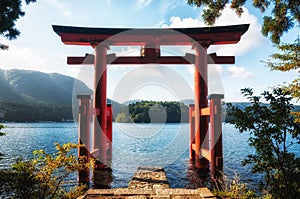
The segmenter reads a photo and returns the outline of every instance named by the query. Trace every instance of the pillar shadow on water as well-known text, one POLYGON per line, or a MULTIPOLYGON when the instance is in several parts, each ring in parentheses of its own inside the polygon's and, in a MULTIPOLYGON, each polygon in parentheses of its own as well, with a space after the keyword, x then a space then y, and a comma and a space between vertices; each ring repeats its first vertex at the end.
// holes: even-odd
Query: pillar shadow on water
POLYGON ((189 188, 193 188, 206 187, 210 184, 210 176, 209 169, 205 168, 206 169, 200 169, 195 165, 195 161, 189 160, 187 175, 188 180, 189 178, 189 183, 191 187, 187 187, 189 188))
POLYGON ((193 161, 186 159, 183 161, 176 161, 166 167, 165 166, 166 175, 171 188, 180 188, 195 189, 203 187, 207 187, 208 184, 210 184, 210 179, 209 170, 207 169, 200 169, 196 167, 193 161))
POLYGON ((104 168, 102 169, 95 169, 93 172, 93 177, 92 182, 93 180, 93 184, 92 188, 95 189, 109 189, 113 188, 111 186, 113 180, 112 169, 110 168, 104 168))

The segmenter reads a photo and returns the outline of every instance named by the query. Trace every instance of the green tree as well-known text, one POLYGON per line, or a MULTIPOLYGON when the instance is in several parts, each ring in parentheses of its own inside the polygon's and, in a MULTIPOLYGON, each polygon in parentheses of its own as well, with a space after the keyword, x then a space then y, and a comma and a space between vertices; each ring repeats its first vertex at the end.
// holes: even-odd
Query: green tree
MULTIPOLYGON (((295 42, 290 44, 288 43, 283 43, 275 46, 282 52, 280 53, 274 53, 269 57, 273 60, 269 60, 266 62, 269 67, 273 70, 285 71, 289 71, 294 70, 294 71, 298 70, 300 73, 300 42, 299 37, 298 39, 294 41, 295 42)), ((293 82, 286 86, 284 88, 290 92, 291 92, 292 96, 297 99, 300 100, 300 77, 299 77, 292 81, 293 82)))
POLYGON ((6 127, 2 124, 0 124, 0 135, 1 136, 5 135, 5 133, 1 131, 1 129, 5 128, 6 127))
MULTIPOLYGON (((300 14, 299 1, 295 0, 252 0, 253 7, 258 8, 264 14, 266 10, 270 9, 272 10, 270 16, 265 15, 263 19, 262 32, 266 37, 270 34, 272 42, 279 44, 281 36, 290 29, 294 27, 296 21, 296 26, 300 21, 300 14)), ((225 8, 226 4, 230 4, 230 6, 236 13, 239 17, 243 12, 243 7, 248 0, 219 0, 215 1, 209 0, 187 0, 187 4, 199 7, 202 6, 208 7, 204 9, 202 17, 206 24, 211 25, 215 23, 216 19, 220 17, 224 8, 225 8)))
MULTIPOLYGON (((247 199, 251 199, 258 198, 254 192, 254 191, 247 188, 247 184, 243 183, 240 182, 240 177, 236 173, 233 179, 228 179, 222 172, 222 175, 216 179, 215 183, 215 187, 212 191, 215 196, 218 196, 222 198, 230 198, 247 199)), ((267 199, 267 197, 264 197, 264 199, 267 199)))
POLYGON ((122 112, 118 114, 115 120, 116 120, 116 122, 124 123, 128 123, 131 122, 130 115, 124 112, 122 112))
POLYGON ((34 151, 34 158, 28 161, 18 160, 10 169, 2 170, 0 172, 0 197, 9 198, 22 198, 26 199, 45 198, 76 198, 84 193, 83 192, 87 187, 84 185, 75 186, 72 188, 68 188, 67 185, 71 185, 75 183, 67 179, 73 173, 79 170, 85 169, 89 167, 90 163, 86 164, 83 159, 79 159, 75 156, 71 154, 71 150, 79 147, 75 144, 70 143, 62 145, 56 143, 56 149, 58 151, 53 154, 49 154, 42 150, 38 150, 34 151))
POLYGON ((165 102, 145 101, 140 101, 142 102, 138 102, 131 104, 130 103, 128 108, 131 120, 136 123, 145 123, 156 122, 160 123, 161 122, 173 123, 182 122, 188 122, 188 107, 182 103, 176 102, 165 102))
MULTIPOLYGON (((22 0, 1 0, 0 5, 0 34, 10 40, 15 39, 20 35, 20 31, 15 27, 15 24, 16 20, 25 15, 25 13, 22 9, 22 0)), ((8 46, 0 43, 0 49, 5 50, 3 49, 8 49, 8 46)), ((28 4, 32 2, 36 2, 36 0, 25 0, 26 4, 28 4)))
MULTIPOLYGON (((281 52, 282 53, 275 53, 270 56, 271 60, 273 61, 269 60, 265 62, 271 69, 272 70, 277 70, 282 71, 284 72, 293 70, 296 71, 300 72, 300 41, 298 36, 298 39, 294 41, 295 42, 290 44, 286 43, 283 43, 279 45, 276 45, 277 47, 281 52)), ((287 85, 284 85, 283 88, 285 91, 290 92, 293 97, 299 101, 300 99, 300 76, 297 77, 299 78, 294 79, 292 82, 287 85)), ((300 123, 300 112, 293 112, 293 115, 297 116, 295 117, 296 122, 300 123)))
MULTIPOLYGON (((0 131, 0 136, 4 136, 5 134, 5 133, 1 131, 1 129, 5 128, 6 127, 2 124, 0 124, 0 131)), ((1 159, 1 155, 2 157, 3 155, 0 151, 0 157, 1 159)))
POLYGON ((249 131, 250 135, 248 142, 255 150, 255 154, 248 155, 242 164, 253 164, 252 172, 264 174, 266 185, 265 183, 266 188, 274 198, 297 198, 300 194, 300 186, 299 182, 300 176, 300 158, 295 156, 295 155, 291 149, 293 146, 299 149, 300 145, 300 124, 294 121, 294 117, 291 113, 293 107, 291 104, 291 97, 288 92, 284 92, 281 88, 274 88, 272 92, 265 91, 261 96, 253 96, 253 90, 248 88, 246 89, 242 89, 242 92, 252 104, 243 110, 228 104, 229 115, 234 118, 229 122, 234 125, 241 132, 249 131), (270 104, 261 103, 261 97, 270 104))

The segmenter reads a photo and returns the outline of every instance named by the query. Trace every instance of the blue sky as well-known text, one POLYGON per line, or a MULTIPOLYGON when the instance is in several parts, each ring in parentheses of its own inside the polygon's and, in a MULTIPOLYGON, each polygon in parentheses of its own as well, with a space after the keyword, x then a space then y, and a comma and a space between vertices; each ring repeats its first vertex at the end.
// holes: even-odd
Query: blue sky
MULTIPOLYGON (((89 47, 75 46, 67 46, 62 43, 59 38, 52 30, 52 25, 61 25, 91 27, 110 27, 143 28, 154 27, 158 28, 173 27, 201 27, 205 26, 201 18, 201 9, 197 9, 187 5, 185 0, 129 0, 125 1, 109 0, 90 0, 86 1, 74 0, 40 0, 23 8, 27 15, 17 21, 17 28, 21 31, 21 35, 17 40, 8 41, 4 38, 0 38, 0 42, 8 44, 11 48, 7 51, 0 51, 0 69, 11 69, 15 68, 41 71, 49 73, 55 72, 75 77, 79 77, 89 85, 93 84, 92 79, 93 66, 67 66, 66 61, 67 56, 81 56, 87 53, 93 53, 93 49, 89 47)), ((210 93, 225 93, 225 101, 245 101, 240 94, 240 88, 252 87, 257 94, 271 87, 290 81, 298 76, 297 70, 286 73, 271 71, 260 60, 267 60, 269 55, 276 50, 268 39, 262 36, 260 32, 262 15, 258 10, 246 5, 244 14, 239 19, 229 7, 225 9, 221 18, 217 21, 215 25, 229 25, 250 23, 250 28, 238 44, 225 46, 213 46, 208 49, 209 52, 215 52, 219 55, 233 55, 237 58, 235 65, 210 65, 210 93), (216 80, 218 85, 212 86, 216 80)), ((153 66, 150 71, 165 74, 163 82, 151 82, 151 76, 148 69, 141 70, 139 66, 109 66, 108 75, 108 97, 121 102, 132 99, 167 100, 173 100, 193 98, 193 66, 153 66), (132 75, 141 75, 145 74, 148 80, 132 89, 127 99, 120 97, 118 93, 124 80, 132 75), (186 84, 188 92, 179 97, 178 90, 185 88, 174 89, 172 82, 182 85, 178 79, 186 84)), ((293 41, 299 33, 299 26, 283 36, 283 41, 293 41)), ((131 48, 112 48, 111 52, 122 54, 135 54, 139 52, 131 48)), ((181 52, 182 48, 178 47, 171 49, 162 49, 162 53, 169 54, 175 54, 181 52)), ((187 47, 183 48, 189 52, 187 47)))

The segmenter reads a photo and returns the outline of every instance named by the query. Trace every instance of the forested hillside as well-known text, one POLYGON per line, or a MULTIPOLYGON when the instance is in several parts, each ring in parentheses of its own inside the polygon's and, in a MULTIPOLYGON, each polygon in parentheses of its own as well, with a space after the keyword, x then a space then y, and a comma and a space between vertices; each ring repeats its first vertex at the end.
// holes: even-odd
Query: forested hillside
POLYGON ((87 93, 91 94, 92 92, 85 84, 71 77, 55 73, 48 74, 36 71, 24 70, 0 70, 0 116, 2 116, 0 120, 9 122, 40 121, 52 121, 73 120, 72 107, 73 88, 76 81, 76 87, 79 93, 87 93))
MULTIPOLYGON (((126 102, 126 106, 124 105, 118 114, 115 114, 115 122, 127 123, 131 122, 138 123, 170 123, 189 122, 189 115, 188 104, 193 102, 193 100, 186 100, 182 102, 162 102, 148 101, 134 100, 130 102, 126 102), (186 101, 187 103, 183 103, 186 101)), ((228 115, 227 108, 227 104, 223 102, 222 105, 222 121, 228 122, 232 119, 228 115)), ((240 109, 245 110, 251 103, 245 102, 235 102, 231 104, 240 109)), ((294 106, 294 110, 298 112, 300 111, 300 106, 294 106)))
MULTIPOLYGON (((78 102, 76 96, 78 94, 92 94, 92 90, 87 87, 83 82, 79 81, 74 78, 56 73, 49 74, 36 71, 24 70, 0 70, 0 121, 17 122, 53 121, 73 120, 73 109, 75 113, 75 119, 77 118, 76 111, 78 108, 78 102), (75 83, 76 91, 72 91, 75 83)), ((122 107, 125 106, 108 99, 108 103, 112 104, 114 108, 114 115, 117 115, 122 107)))
POLYGON ((60 121, 73 120, 72 107, 70 104, 64 105, 49 104, 35 103, 26 103, 6 102, 2 102, 4 101, 0 102, 0 109, 4 114, 4 118, 0 119, 0 121, 15 122, 29 122, 50 121, 60 121))
MULTIPOLYGON (((73 110, 75 110, 75 119, 77 118, 76 113, 78 106, 78 101, 76 101, 76 94, 92 94, 92 90, 87 87, 84 83, 71 77, 55 73, 49 74, 35 71, 23 70, 0 70, 0 121, 19 122, 52 121, 73 120, 73 110), (76 81, 76 93, 73 93, 73 88, 76 81)), ((161 102, 134 100, 121 104, 109 99, 107 101, 113 105, 113 111, 114 117, 117 122, 134 122, 138 123, 161 122, 188 122, 188 105, 194 101, 188 99, 181 102, 161 102)), ((250 103, 242 103, 236 102, 232 104, 244 110, 250 103)), ((230 120, 227 114, 225 102, 223 105, 223 118, 226 121, 230 120)), ((300 106, 295 106, 295 111, 300 111, 300 106)))
MULTIPOLYGON (((22 103, 31 103, 60 104, 71 104, 72 100, 73 89, 76 79, 74 78, 56 73, 44 73, 36 71, 24 70, 12 69, 14 70, 0 70, 0 101, 22 103)), ((83 83, 77 80, 76 85, 76 90, 80 93, 87 93, 91 94, 93 92, 83 83)))
POLYGON ((188 122, 188 107, 182 103, 178 102, 165 102, 145 101, 140 101, 129 104, 127 108, 123 108, 120 114, 118 114, 116 118, 116 122, 125 122, 146 123, 169 123, 188 122))

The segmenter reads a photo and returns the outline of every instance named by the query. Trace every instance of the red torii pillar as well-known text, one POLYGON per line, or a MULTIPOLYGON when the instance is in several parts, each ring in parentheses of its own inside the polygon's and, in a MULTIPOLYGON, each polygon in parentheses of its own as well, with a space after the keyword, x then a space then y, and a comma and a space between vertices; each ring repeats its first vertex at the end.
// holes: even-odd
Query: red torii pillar
POLYGON ((194 104, 190 104, 189 107, 189 122, 190 134, 189 151, 189 156, 190 160, 195 160, 195 152, 196 150, 194 149, 195 143, 194 145, 195 141, 195 106, 194 104))
POLYGON ((93 116, 93 122, 94 126, 93 131, 93 144, 92 151, 91 155, 96 159, 96 163, 95 168, 102 168, 106 166, 106 151, 107 135, 106 131, 107 125, 107 101, 106 97, 107 83, 107 60, 106 62, 107 47, 102 45, 98 45, 93 49, 95 49, 94 66, 95 71, 94 78, 94 97, 93 106, 95 113, 93 116))
MULTIPOLYGON (((90 115, 91 117, 90 110, 90 106, 91 96, 89 95, 76 95, 79 100, 79 114, 78 141, 78 145, 79 143, 78 150, 78 158, 80 158, 84 163, 88 163, 90 154, 90 115)), ((89 168, 84 168, 83 170, 79 171, 78 172, 77 181, 81 183, 85 183, 88 184, 90 180, 89 176, 90 176, 89 168)))
POLYGON ((207 95, 208 97, 208 88, 207 83, 208 79, 207 68, 207 45, 203 45, 199 46, 194 44, 195 56, 195 72, 194 76, 195 80, 194 79, 195 93, 195 163, 198 168, 208 168, 208 162, 205 158, 201 158, 201 149, 208 149, 208 120, 207 116, 201 116, 201 111, 203 108, 207 108, 208 104, 207 95))
POLYGON ((107 151, 107 155, 106 160, 108 161, 107 164, 107 165, 111 165, 112 155, 112 141, 113 137, 112 133, 113 127, 113 113, 112 108, 113 110, 112 104, 107 104, 107 122, 106 135, 108 142, 106 143, 107 151))
POLYGON ((213 94, 208 97, 210 101, 210 129, 209 133, 210 141, 209 145, 210 155, 210 169, 211 175, 215 180, 215 177, 220 173, 217 173, 223 170, 223 158, 222 137, 222 112, 221 101, 224 97, 224 95, 220 94, 213 94))

